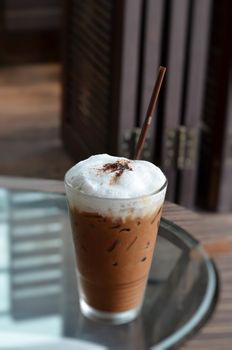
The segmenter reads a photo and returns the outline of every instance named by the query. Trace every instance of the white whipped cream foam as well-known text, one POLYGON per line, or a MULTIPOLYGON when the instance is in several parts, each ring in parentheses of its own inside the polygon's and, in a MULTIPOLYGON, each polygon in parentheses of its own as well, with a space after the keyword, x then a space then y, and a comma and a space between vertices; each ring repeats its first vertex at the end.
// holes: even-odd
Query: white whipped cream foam
POLYGON ((101 154, 92 156, 85 160, 78 163, 67 172, 65 177, 66 189, 69 201, 71 207, 74 206, 81 211, 96 212, 102 215, 124 216, 128 215, 128 210, 134 215, 139 216, 144 215, 151 211, 154 211, 161 206, 164 199, 166 188, 161 191, 159 191, 166 182, 166 178, 160 169, 152 163, 141 160, 129 160, 125 158, 111 156, 107 154, 101 154), (153 194, 158 191, 158 194, 153 194))

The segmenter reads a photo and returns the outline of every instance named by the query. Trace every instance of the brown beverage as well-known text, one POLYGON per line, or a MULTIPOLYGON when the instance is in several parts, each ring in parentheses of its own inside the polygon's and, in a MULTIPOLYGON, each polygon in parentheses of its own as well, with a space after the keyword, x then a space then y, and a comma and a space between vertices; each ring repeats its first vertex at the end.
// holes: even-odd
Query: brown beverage
POLYGON ((73 238, 76 255, 81 308, 84 314, 92 318, 106 320, 116 323, 122 323, 134 319, 140 310, 153 255, 166 187, 166 181, 160 189, 148 195, 131 198, 115 198, 98 197, 84 193, 67 185, 66 180, 66 189, 69 201, 73 238))
POLYGON ((125 311, 140 306, 152 260, 161 213, 161 208, 152 215, 142 217, 132 218, 128 216, 124 221, 110 217, 102 216, 96 213, 79 212, 78 209, 73 208, 71 212, 73 235, 81 284, 84 291, 85 297, 87 304, 99 310, 111 312, 125 311))

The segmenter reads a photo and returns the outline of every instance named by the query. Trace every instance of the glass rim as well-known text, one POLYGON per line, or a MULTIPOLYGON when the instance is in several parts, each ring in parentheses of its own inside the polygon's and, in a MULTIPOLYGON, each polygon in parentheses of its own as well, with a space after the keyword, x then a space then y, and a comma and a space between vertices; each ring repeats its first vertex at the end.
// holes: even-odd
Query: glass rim
POLYGON ((85 197, 88 198, 100 199, 112 201, 112 200, 117 201, 124 201, 128 200, 128 201, 141 199, 143 198, 147 198, 161 193, 166 187, 167 189, 168 181, 166 177, 163 172, 164 178, 164 182, 161 187, 157 189, 157 190, 147 194, 128 198, 129 197, 123 197, 119 198, 109 197, 99 196, 85 193, 82 191, 72 186, 72 185, 69 181, 68 183, 67 177, 69 172, 72 168, 65 173, 64 182, 67 187, 80 195, 85 197))

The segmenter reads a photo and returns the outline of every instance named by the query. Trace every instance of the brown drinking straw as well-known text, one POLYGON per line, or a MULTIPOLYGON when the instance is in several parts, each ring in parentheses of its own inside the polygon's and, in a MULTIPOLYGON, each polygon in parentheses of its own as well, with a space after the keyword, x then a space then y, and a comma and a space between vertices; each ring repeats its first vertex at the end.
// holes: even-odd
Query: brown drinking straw
POLYGON ((152 121, 152 119, 156 106, 156 105, 160 90, 166 70, 166 68, 162 66, 160 66, 158 75, 153 91, 147 111, 146 115, 139 138, 136 148, 134 159, 139 159, 144 146, 145 139, 150 125, 152 121))

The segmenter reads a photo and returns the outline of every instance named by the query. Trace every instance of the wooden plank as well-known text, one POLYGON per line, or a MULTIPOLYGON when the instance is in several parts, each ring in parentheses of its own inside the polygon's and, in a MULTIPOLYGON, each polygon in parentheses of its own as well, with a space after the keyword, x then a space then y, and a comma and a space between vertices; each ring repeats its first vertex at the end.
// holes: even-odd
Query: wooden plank
POLYGON ((206 209, 215 210, 221 209, 230 211, 231 207, 226 207, 230 203, 231 195, 231 147, 230 145, 231 139, 229 130, 230 126, 227 122, 227 111, 229 114, 227 99, 229 97, 228 90, 230 86, 231 58, 231 45, 228 45, 228 33, 231 33, 231 22, 232 2, 225 0, 213 2, 212 30, 211 35, 207 77, 206 78, 205 95, 204 110, 202 116, 202 123, 200 153, 198 185, 198 205, 206 209), (220 194, 221 186, 224 188, 221 197, 220 194), (228 144, 226 140, 227 135, 229 137, 228 144), (222 153, 227 149, 226 154, 222 153), (225 199, 225 205, 222 203, 225 199))
POLYGON ((199 0, 195 0, 193 3, 191 32, 190 35, 190 45, 188 57, 189 57, 187 76, 187 87, 185 109, 183 112, 184 120, 184 124, 188 129, 192 129, 195 137, 196 137, 196 143, 192 142, 192 154, 194 154, 191 167, 190 165, 189 167, 186 160, 186 169, 181 170, 181 179, 179 187, 178 201, 181 205, 189 207, 194 207, 195 203, 196 183, 197 170, 198 170, 197 164, 198 142, 203 106, 204 89, 208 55, 209 37, 211 15, 212 1, 208 0, 203 1, 199 0))
POLYGON ((189 1, 183 0, 177 0, 172 2, 171 3, 171 14, 169 32, 169 37, 168 56, 166 64, 168 68, 165 86, 166 90, 164 106, 163 125, 164 141, 162 144, 162 162, 161 160, 162 167, 168 179, 169 183, 167 194, 167 198, 170 200, 174 200, 176 188, 176 178, 177 172, 175 164, 168 164, 166 160, 168 156, 165 145, 168 139, 168 132, 170 128, 175 130, 179 127, 181 115, 182 102, 183 84, 187 36, 188 28, 188 17, 189 1))
POLYGON ((107 148, 109 135, 106 131, 108 128, 110 115, 109 108, 111 76, 110 75, 111 65, 111 41, 112 23, 111 18, 113 15, 111 2, 102 3, 98 5, 91 1, 77 2, 71 0, 66 2, 65 9, 65 46, 64 50, 63 93, 63 117, 62 134, 65 147, 70 152, 77 161, 87 157, 91 154, 98 153, 103 153, 107 148), (96 98, 99 93, 101 98, 96 98), (88 145, 86 145, 86 140, 89 140, 88 145), (104 107, 98 108, 99 104, 104 107), (106 14, 109 15, 106 21, 106 14))
MULTIPOLYGON (((228 277, 228 269, 230 270, 232 259, 232 244, 226 252, 218 252, 218 254, 214 254, 214 261, 218 270, 220 279, 220 290, 219 299, 215 310, 209 321, 194 335, 184 344, 180 347, 183 350, 193 349, 214 350, 231 350, 232 334, 231 326, 232 324, 232 295, 231 291, 232 287, 232 281, 230 275, 230 271, 228 277)), ((231 238, 232 216, 225 216, 220 219, 215 216, 209 215, 200 215, 187 210, 171 203, 166 203, 163 213, 164 217, 174 222, 185 229, 204 244, 216 242, 220 236, 220 241, 231 242, 231 238)))
MULTIPOLYGON (((232 170, 232 155, 231 151, 232 147, 232 76, 230 70, 230 76, 228 86, 228 91, 225 123, 224 140, 222 156, 221 176, 219 193, 218 200, 218 209, 222 211, 227 211, 232 209, 232 188, 231 184, 232 170)), ((230 54, 232 58, 232 49, 230 54)))
MULTIPOLYGON (((141 79, 140 94, 141 104, 139 112, 139 120, 141 126, 145 117, 149 102, 153 89, 159 66, 163 62, 161 62, 162 39, 163 21, 165 2, 162 0, 148 0, 146 3, 145 10, 144 39, 143 37, 144 45, 141 72, 142 76, 141 79)), ((154 158, 154 150, 156 127, 158 116, 156 111, 153 118, 153 122, 151 126, 151 131, 150 135, 152 147, 150 157, 152 161, 154 158)))
POLYGON ((113 58, 112 73, 113 77, 112 84, 112 94, 111 119, 112 143, 109 149, 113 153, 117 152, 118 155, 129 156, 123 149, 123 140, 125 131, 130 131, 135 127, 136 119, 138 70, 139 64, 139 52, 142 4, 141 0, 114 1, 115 7, 115 14, 113 26, 113 45, 112 52, 113 58), (121 20, 118 19, 121 15, 121 20))

